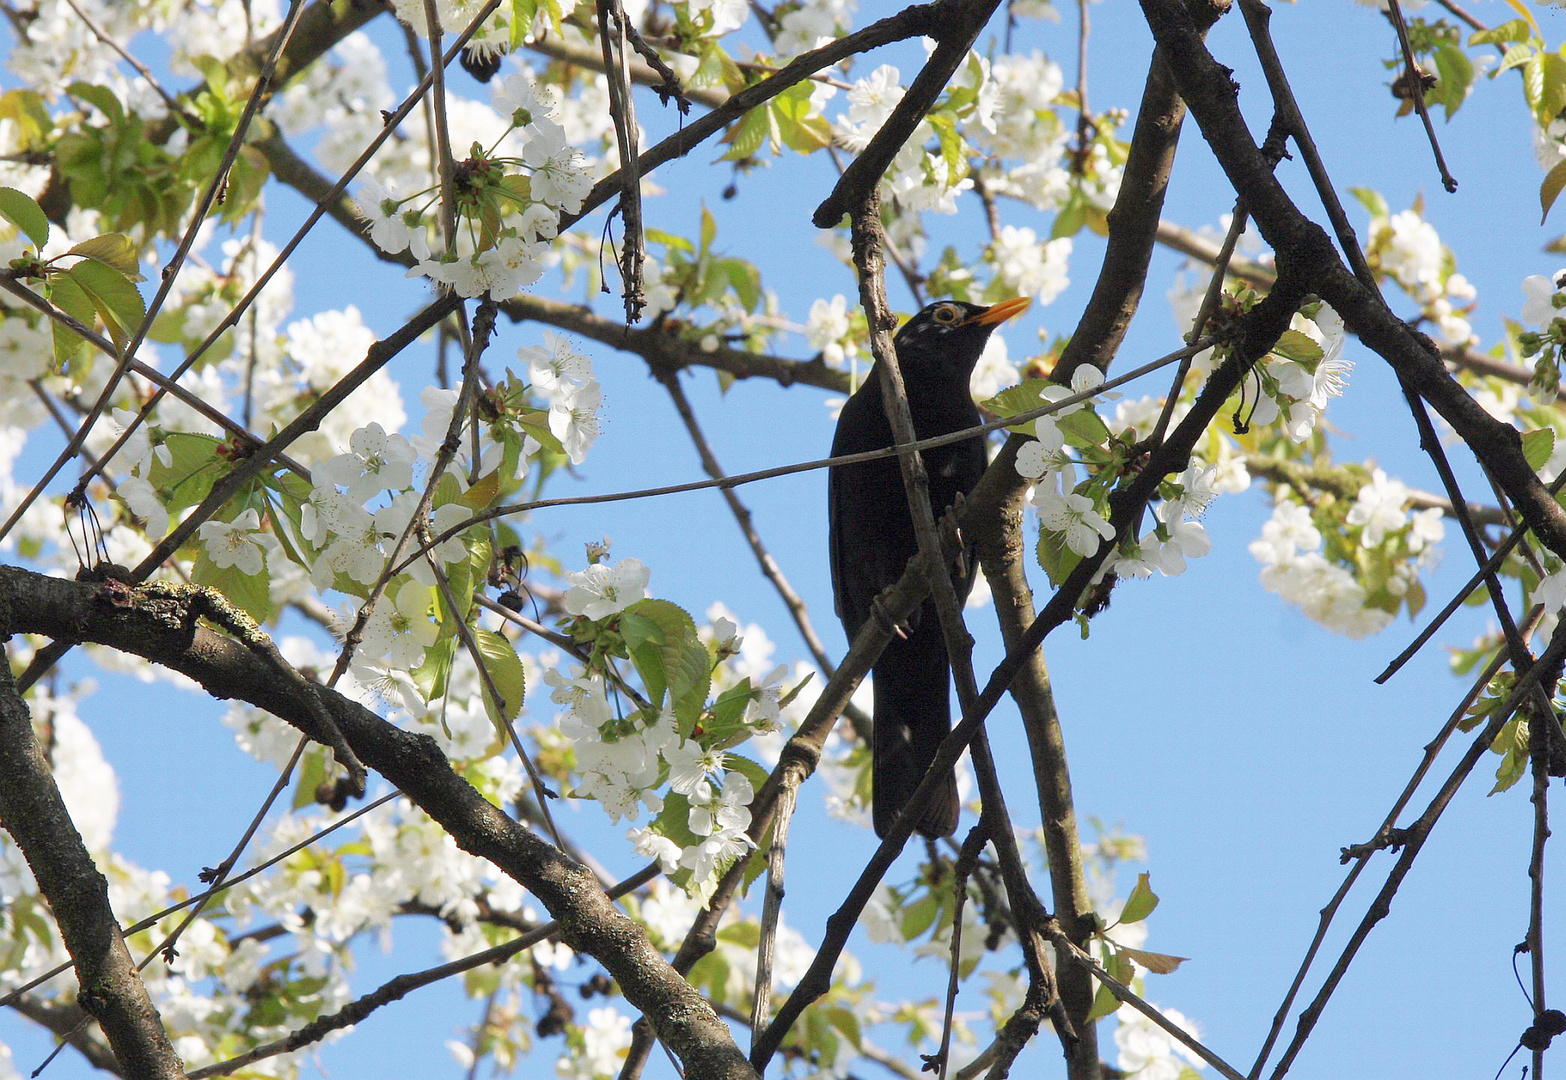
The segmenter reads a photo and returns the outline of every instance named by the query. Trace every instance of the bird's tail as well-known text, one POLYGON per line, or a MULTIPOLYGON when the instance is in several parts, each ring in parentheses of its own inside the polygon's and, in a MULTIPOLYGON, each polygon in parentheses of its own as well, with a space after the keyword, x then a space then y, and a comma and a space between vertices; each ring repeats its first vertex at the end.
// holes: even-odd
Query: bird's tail
MULTIPOLYGON (((914 793, 951 726, 949 702, 949 663, 935 612, 928 611, 905 640, 893 639, 875 666, 873 686, 872 807, 875 833, 884 838, 914 793)), ((932 839, 953 835, 961 813, 954 771, 947 771, 914 825, 919 834, 932 839)))

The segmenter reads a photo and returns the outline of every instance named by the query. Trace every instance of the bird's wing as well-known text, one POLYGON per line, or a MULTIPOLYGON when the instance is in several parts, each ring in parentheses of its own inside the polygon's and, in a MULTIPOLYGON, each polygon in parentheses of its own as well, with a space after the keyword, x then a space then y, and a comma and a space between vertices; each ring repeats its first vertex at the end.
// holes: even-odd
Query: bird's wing
MULTIPOLYGON (((896 458, 888 458, 866 463, 832 467, 829 476, 829 516, 831 567, 836 610, 851 637, 869 616, 874 596, 899 578, 907 560, 912 537, 896 458)), ((892 438, 877 396, 858 392, 844 407, 832 448, 833 456, 890 446, 892 438)))

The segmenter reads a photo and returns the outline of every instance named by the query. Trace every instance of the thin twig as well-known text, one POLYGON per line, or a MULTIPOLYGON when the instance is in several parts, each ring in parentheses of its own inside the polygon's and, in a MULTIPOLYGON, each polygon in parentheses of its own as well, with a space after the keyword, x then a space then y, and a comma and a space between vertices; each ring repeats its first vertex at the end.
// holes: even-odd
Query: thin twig
MULTIPOLYGON (((1243 199, 1237 199, 1230 224, 1214 262, 1214 268, 1201 304, 1186 337, 1188 343, 1201 337, 1219 305, 1230 262, 1247 220, 1243 199)), ((1190 370, 1192 358, 1188 357, 1180 363, 1163 407, 1148 440, 1150 445, 1156 445, 1162 441, 1178 401, 1179 393, 1190 370)))
MULTIPOLYGON (((267 443, 253 452, 215 482, 209 494, 127 575, 130 582, 144 581, 191 537, 201 525, 225 505, 231 497, 268 467, 274 454, 319 425, 323 418, 369 377, 453 309, 454 301, 448 298, 437 301, 416 314, 395 333, 373 344, 360 364, 353 368, 267 443)), ((73 647, 70 642, 57 640, 36 653, 28 667, 16 681, 23 691, 73 647)))
POLYGON ((751 1048, 754 1053, 756 1039, 764 1033, 770 1021, 774 954, 784 888, 787 840, 797 798, 797 788, 785 787, 780 793, 776 808, 773 839, 768 855, 768 877, 760 929, 753 1003, 751 1016, 752 1038, 751 1048))
MULTIPOLYGON (((294 251, 313 227, 339 199, 349 183, 369 161, 428 90, 432 79, 426 78, 419 83, 410 94, 387 118, 385 125, 349 167, 316 202, 309 215, 244 295, 167 378, 175 382, 200 359, 226 331, 236 325, 271 280, 287 263, 294 251)), ((503 0, 489 0, 446 53, 446 64, 453 62, 467 41, 503 0)), ((166 393, 160 388, 140 409, 137 417, 105 454, 105 460, 130 438, 138 425, 146 421, 166 393)))
MULTIPOLYGON (((1463 606, 1468 596, 1502 565, 1509 554, 1524 538, 1527 527, 1513 529, 1489 558, 1454 595, 1443 608, 1403 651, 1398 654, 1374 680, 1378 684, 1384 683, 1406 664, 1439 629, 1450 616, 1463 606)), ((1564 472, 1545 489, 1553 496, 1566 486, 1566 472, 1564 472)))
MULTIPOLYGON (((1393 827, 1447 742, 1491 680, 1505 663, 1505 654, 1498 651, 1473 682, 1467 692, 1450 714, 1440 730, 1424 747, 1421 759, 1369 842, 1343 849, 1342 861, 1354 863, 1328 903, 1321 909, 1317 927, 1293 979, 1278 1008, 1248 1076, 1250 1080, 1257 1080, 1280 1034, 1295 999, 1340 907, 1375 851, 1394 845, 1393 827)), ((1523 625, 1529 634, 1542 616, 1542 608, 1535 608, 1523 625)))
MULTIPOLYGON (((1550 774, 1550 738, 1545 734, 1559 728, 1553 709, 1547 709, 1543 715, 1533 717, 1528 735, 1533 786, 1531 798, 1534 812, 1532 846, 1528 870, 1530 882, 1529 922, 1526 940, 1529 953, 1532 988, 1532 1004, 1536 1021, 1547 1010, 1544 945, 1544 866, 1546 845, 1550 834, 1548 823, 1548 793, 1550 774)), ((1542 1080, 1544 1045, 1533 1048, 1533 1080, 1542 1080)))
POLYGON ((557 848, 564 851, 568 848, 554 821, 548 805, 550 799, 558 796, 544 784, 507 714, 513 706, 520 708, 520 702, 508 702, 495 684, 472 630, 468 625, 441 565, 431 552, 426 551, 425 558, 434 576, 438 590, 449 611, 463 645, 475 666, 484 692, 492 703, 497 717, 524 767, 534 791, 541 818, 557 848))
MULTIPOLYGON (((256 1047, 246 1053, 190 1072, 187 1080, 203 1080, 207 1077, 226 1075, 255 1062, 300 1049, 318 1042, 334 1031, 355 1025, 379 1008, 398 1000, 414 990, 485 965, 503 963, 519 953, 555 936, 559 930, 559 921, 552 920, 513 940, 432 968, 397 976, 370 993, 353 1001, 331 1014, 320 1017, 282 1039, 256 1047)), ((612 901, 638 888, 660 875, 655 862, 607 890, 607 895, 612 901)))
POLYGON ((626 325, 637 323, 646 304, 643 276, 646 251, 643 231, 639 158, 639 135, 632 95, 628 38, 629 21, 619 0, 597 0, 597 20, 610 102, 610 109, 621 165, 621 187, 617 207, 624 225, 620 256, 618 260, 626 325))
MULTIPOLYGON (((139 325, 118 353, 119 361, 72 439, 0 526, 0 540, 5 537, 63 467, 81 448, 97 420, 112 399, 127 369, 126 361, 138 351, 163 305, 207 215, 220 190, 226 185, 227 172, 243 144, 250 125, 268 91, 276 64, 305 6, 304 0, 293 0, 281 32, 276 36, 272 52, 263 65, 227 146, 222 161, 197 204, 185 233, 161 273, 159 286, 139 325)), ((111 459, 128 436, 128 431, 99 457, 105 463, 111 459)), ((89 469, 79 480, 75 490, 82 492, 93 474, 89 469)))
MULTIPOLYGON (((416 537, 429 512, 439 482, 460 448, 460 435, 477 391, 479 353, 487 347, 493 333, 495 317, 494 301, 485 298, 474 313, 475 333, 470 337, 478 346, 465 352, 462 384, 455 402, 444 439, 438 448, 419 498, 400 536, 394 545, 380 574, 372 585, 346 633, 332 674, 331 685, 341 678, 362 640, 364 629, 380 597, 393 578, 408 567, 408 560, 398 565, 399 558, 416 537)), ((457 608, 453 607, 454 617, 460 618, 457 608)))
MULTIPOLYGON (((595 495, 552 498, 488 508, 434 536, 431 542, 437 544, 488 520, 555 506, 582 505, 624 501, 717 488, 723 489, 832 466, 865 462, 893 456, 911 449, 923 450, 946 445, 1003 428, 1017 427, 1097 396, 1212 346, 1217 339, 1208 338, 1182 348, 1088 390, 1069 395, 1047 405, 952 433, 872 451, 813 460, 715 479, 595 495)), ((406 556, 393 572, 398 574, 417 557, 417 553, 406 556)))
MULTIPOLYGON (((263 442, 260 438, 197 395, 173 382, 161 372, 132 357, 128 362, 128 370, 146 380, 219 426, 246 446, 259 446, 263 442)), ((72 330, 111 358, 117 358, 113 343, 17 281, 0 278, 0 288, 16 296, 49 318, 72 330)), ((275 460, 306 481, 310 482, 310 471, 286 455, 279 453, 275 460)), ((100 475, 106 464, 105 460, 94 457, 91 461, 93 472, 100 475)))
POLYGON ((430 101, 433 117, 436 155, 442 199, 440 218, 447 254, 455 254, 457 247, 456 197, 454 181, 454 164, 450 142, 441 47, 443 29, 439 17, 436 0, 424 0, 423 5, 432 63, 430 69, 432 93, 430 101))
MULTIPOLYGON (((755 527, 750 510, 730 488, 721 488, 722 493, 763 574, 773 586, 784 603, 818 667, 829 677, 835 668, 810 620, 806 605, 789 582, 776 560, 767 549, 755 527)), ((657 367, 653 373, 665 387, 696 449, 704 470, 712 479, 723 479, 725 475, 699 423, 675 372, 657 367)))
MULTIPOLYGON (((1425 100, 1427 75, 1418 65, 1414 56, 1405 20, 1398 0, 1387 0, 1387 13, 1396 30, 1405 65, 1404 75, 1407 80, 1412 102, 1424 126, 1440 174, 1444 189, 1449 193, 1455 193, 1459 183, 1450 173, 1445 162, 1425 100)), ((1536 1073, 1535 1080, 1540 1080, 1536 1073)))
POLYGON ((960 849, 958 857, 953 866, 952 879, 954 906, 949 957, 949 971, 940 1044, 934 1059, 938 1069, 939 1080, 946 1080, 950 1061, 950 1047, 961 962, 964 911, 968 898, 968 881, 976 866, 979 855, 988 839, 985 824, 982 819, 971 828, 960 849))
POLYGON ((118 55, 138 73, 164 102, 171 114, 178 115, 190 126, 198 129, 203 126, 202 122, 177 101, 160 83, 150 70, 122 46, 86 11, 74 0, 65 1, 80 21, 105 45, 118 55))
MULTIPOLYGON (((399 797, 400 793, 394 791, 342 817, 304 839, 245 871, 171 906, 165 908, 122 928, 122 936, 128 937, 148 928, 170 915, 211 898, 236 886, 315 844, 326 836, 375 809, 399 797)), ((24 994, 69 969, 71 965, 67 962, 56 966, 0 997, 0 1009, 10 1007, 24 994)))
POLYGON ((1299 1016, 1296 1033, 1271 1074, 1272 1080, 1282 1080, 1371 929, 1389 912, 1391 901, 1437 821, 1479 760, 1489 751, 1498 733, 1542 679, 1558 680, 1562 659, 1566 657, 1566 621, 1557 626, 1549 645, 1536 663, 1519 674, 1510 694, 1488 720, 1422 814, 1404 833, 1404 847, 1382 888, 1368 908, 1315 997, 1299 1016))

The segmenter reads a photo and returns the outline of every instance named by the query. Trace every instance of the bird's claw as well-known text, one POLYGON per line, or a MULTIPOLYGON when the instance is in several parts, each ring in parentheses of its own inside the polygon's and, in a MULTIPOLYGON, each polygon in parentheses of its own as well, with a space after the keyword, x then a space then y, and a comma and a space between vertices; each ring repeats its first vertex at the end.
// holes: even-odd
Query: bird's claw
POLYGON ((968 549, 960 523, 966 504, 966 500, 962 492, 956 492, 952 502, 942 517, 940 524, 944 542, 949 545, 948 550, 955 550, 953 561, 959 578, 966 577, 969 571, 968 562, 968 549))
POLYGON ((908 640, 907 624, 894 619, 887 608, 886 591, 875 596, 871 602, 871 613, 878 623, 890 633, 903 640, 908 640))

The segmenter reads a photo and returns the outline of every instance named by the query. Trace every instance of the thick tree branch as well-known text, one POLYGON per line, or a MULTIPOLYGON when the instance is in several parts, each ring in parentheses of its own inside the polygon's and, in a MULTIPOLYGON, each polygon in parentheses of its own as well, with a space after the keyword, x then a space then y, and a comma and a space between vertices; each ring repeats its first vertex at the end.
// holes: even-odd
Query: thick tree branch
MULTIPOLYGON (((97 868, 67 810, 53 776, 53 770, 35 736, 27 706, 18 694, 5 650, 0 647, 0 822, 19 847, 54 915, 66 948, 73 958, 78 983, 77 1004, 101 1025, 124 1075, 151 1080, 180 1080, 186 1075, 123 940, 109 900, 107 880, 97 868)), ((0 642, 25 629, 25 600, 10 592, 0 595, 0 642)))
POLYGON ((819 228, 831 228, 873 193, 884 173, 952 77, 998 5, 1000 0, 962 0, 948 4, 941 22, 928 33, 938 41, 936 47, 921 70, 863 152, 845 169, 832 191, 812 214, 812 222, 819 228))
MULTIPOLYGON (((590 872, 496 808, 453 771, 433 739, 401 731, 353 701, 324 688, 317 693, 360 758, 384 776, 447 830, 464 850, 490 861, 533 893, 559 922, 562 941, 600 961, 630 1002, 652 1018, 661 1040, 683 1060, 688 1075, 753 1080, 754 1076, 724 1025, 697 991, 668 966, 640 929, 613 904, 590 872)), ((199 627, 190 637, 137 610, 105 608, 94 585, 36 575, 20 568, 0 567, 0 610, 9 612, 11 630, 104 644, 187 674, 213 696, 247 701, 297 724, 308 719, 301 705, 268 666, 238 642, 199 627)), ((165 1073, 128 1069, 131 1075, 158 1077, 165 1073)))
POLYGON ((1237 107, 1237 90, 1227 70, 1217 63, 1203 43, 1199 29, 1179 0, 1140 0, 1159 45, 1168 50, 1180 90, 1236 191, 1244 196, 1263 235, 1277 254, 1281 273, 1289 273, 1330 304, 1367 346, 1375 351, 1446 420, 1494 476, 1544 543, 1558 554, 1566 554, 1566 511, 1551 498, 1523 457, 1519 432, 1489 415, 1446 371, 1438 349, 1427 337, 1397 319, 1377 293, 1366 287, 1344 264, 1324 231, 1301 213, 1278 182, 1237 107))
MULTIPOLYGON (((1073 371, 1085 363, 1107 371, 1139 305, 1184 114, 1164 50, 1154 50, 1122 184, 1110 216, 1106 254, 1092 295, 1053 376, 1067 386, 1073 371)), ((1093 925, 1064 741, 1042 650, 1029 653, 1012 687, 1031 752, 1056 917, 1069 940, 1080 946, 1088 941, 1093 925)), ((993 591, 997 616, 1008 651, 1017 647, 1036 618, 1025 569, 1028 546, 1021 537, 1026 482, 1015 469, 1015 455, 1027 439, 1010 437, 975 492, 975 502, 992 502, 998 512, 974 519, 971 530, 981 565, 993 591)), ((1099 1072, 1096 1027, 1085 1022, 1096 992, 1087 971, 1077 965, 1061 964, 1060 994, 1082 1040, 1069 1061, 1072 1078, 1092 1078, 1099 1072)), ((1210 25, 1228 5, 1221 0, 1198 4, 1202 25, 1210 25)))

